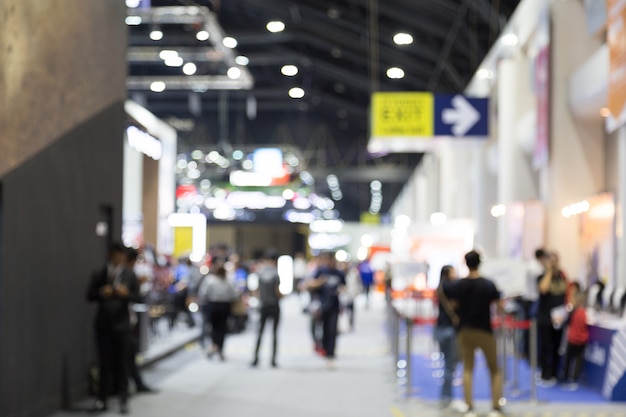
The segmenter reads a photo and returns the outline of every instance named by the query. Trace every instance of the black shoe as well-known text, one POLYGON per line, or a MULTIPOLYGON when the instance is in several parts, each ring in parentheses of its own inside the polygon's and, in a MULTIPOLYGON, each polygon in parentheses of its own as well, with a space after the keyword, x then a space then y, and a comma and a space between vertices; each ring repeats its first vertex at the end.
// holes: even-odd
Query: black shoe
POLYGON ((108 408, 106 402, 105 402, 101 400, 96 400, 94 404, 93 411, 96 412, 102 412, 107 411, 108 408))
POLYGON ((273 368, 277 368, 278 366, 277 361, 276 363, 276 359, 272 359, 271 363, 271 367, 273 368))
POLYGON ((128 411, 128 406, 126 402, 121 402, 120 405, 120 414, 128 414, 129 410, 128 411))
POLYGON ((254 359, 251 364, 250 366, 253 367, 257 367, 258 365, 258 359, 254 359))

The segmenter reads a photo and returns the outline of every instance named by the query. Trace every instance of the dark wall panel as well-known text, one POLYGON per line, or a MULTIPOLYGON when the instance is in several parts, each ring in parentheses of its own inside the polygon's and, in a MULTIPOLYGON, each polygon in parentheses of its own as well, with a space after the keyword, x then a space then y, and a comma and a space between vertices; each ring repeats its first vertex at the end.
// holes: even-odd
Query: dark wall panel
POLYGON ((3 224, 1 239, 0 290, 0 417, 34 417, 45 416, 85 394, 88 365, 95 359, 92 326, 93 308, 85 301, 85 292, 91 271, 104 263, 108 238, 96 236, 96 224, 104 219, 107 207, 112 207, 112 238, 119 239, 121 233, 123 130, 124 111, 122 102, 118 102, 61 137, 50 146, 2 178, 3 224))

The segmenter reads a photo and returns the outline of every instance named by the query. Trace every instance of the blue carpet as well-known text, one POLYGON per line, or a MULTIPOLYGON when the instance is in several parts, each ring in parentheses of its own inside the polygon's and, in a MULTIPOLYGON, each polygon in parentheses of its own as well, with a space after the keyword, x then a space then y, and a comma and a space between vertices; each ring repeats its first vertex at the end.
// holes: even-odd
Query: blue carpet
MULTIPOLYGON (((425 355, 412 355, 412 379, 413 391, 417 397, 429 400, 439 400, 443 373, 443 360, 437 360, 438 354, 434 354, 432 358, 425 355)), ((609 401, 605 399, 599 393, 581 385, 576 391, 566 391, 558 384, 549 388, 537 387, 537 397, 538 401, 563 402, 605 403, 609 401)), ((505 396, 509 401, 526 401, 530 399, 530 369, 526 361, 520 360, 518 367, 518 386, 516 390, 512 381, 514 365, 512 358, 509 358, 506 373, 506 378, 504 390, 505 396)), ((490 379, 488 369, 482 353, 477 353, 475 363, 473 388, 475 400, 490 400, 490 379)), ((463 399, 462 378, 462 365, 456 370, 453 392, 455 399, 463 399)))

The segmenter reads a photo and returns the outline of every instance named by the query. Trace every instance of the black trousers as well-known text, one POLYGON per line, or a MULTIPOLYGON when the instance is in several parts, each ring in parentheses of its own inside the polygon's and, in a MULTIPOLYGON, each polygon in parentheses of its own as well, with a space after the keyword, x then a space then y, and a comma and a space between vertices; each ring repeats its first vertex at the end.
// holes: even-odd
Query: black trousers
POLYGON ((212 342, 217 348, 219 352, 222 352, 225 338, 228 330, 227 322, 231 312, 231 302, 210 302, 208 308, 209 320, 211 324, 211 336, 212 342))
POLYGON ((565 361, 564 366, 564 372, 563 377, 565 381, 570 381, 570 377, 572 382, 578 382, 582 368, 585 345, 579 345, 568 343, 566 351, 565 361), (571 369, 573 363, 574 366, 573 373, 572 373, 571 369))
POLYGON ((145 386, 136 362, 136 356, 139 350, 139 339, 138 328, 135 328, 130 335, 129 352, 128 360, 129 368, 129 376, 134 382, 137 389, 145 386))
POLYGON ((277 353, 277 333, 278 327, 280 320, 280 307, 277 305, 272 305, 270 306, 265 306, 261 307, 260 314, 261 312, 260 319, 257 341, 255 351, 255 360, 258 359, 262 337, 264 330, 267 319, 272 319, 273 329, 273 338, 272 359, 275 360, 277 353))
POLYGON ((337 327, 339 312, 339 306, 328 309, 322 312, 323 332, 322 340, 322 344, 328 358, 334 358, 335 354, 335 350, 337 335, 337 327))
POLYGON ((559 365, 559 349, 563 334, 563 329, 556 329, 549 323, 538 323, 539 343, 539 362, 541 369, 541 378, 545 380, 557 377, 559 365))
POLYGON ((99 399, 105 403, 108 396, 113 393, 119 395, 121 401, 125 402, 128 397, 129 361, 128 359, 131 351, 130 342, 131 338, 130 331, 118 331, 107 329, 98 329, 96 333, 100 370, 100 376, 99 399))

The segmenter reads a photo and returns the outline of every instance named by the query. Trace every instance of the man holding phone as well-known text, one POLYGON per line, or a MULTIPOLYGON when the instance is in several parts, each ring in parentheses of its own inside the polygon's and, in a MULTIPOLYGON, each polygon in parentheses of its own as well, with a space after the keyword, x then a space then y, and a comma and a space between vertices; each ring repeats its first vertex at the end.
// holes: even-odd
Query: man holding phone
POLYGON ((107 410, 107 397, 112 386, 120 398, 120 412, 125 415, 128 411, 128 388, 129 370, 128 357, 130 353, 130 335, 131 327, 129 311, 129 302, 140 302, 137 279, 133 271, 125 268, 126 258, 126 250, 122 244, 111 244, 108 253, 108 263, 102 268, 93 274, 87 292, 87 299, 92 302, 98 302, 98 307, 95 320, 95 329, 100 371, 98 398, 95 408, 97 412, 107 410))

